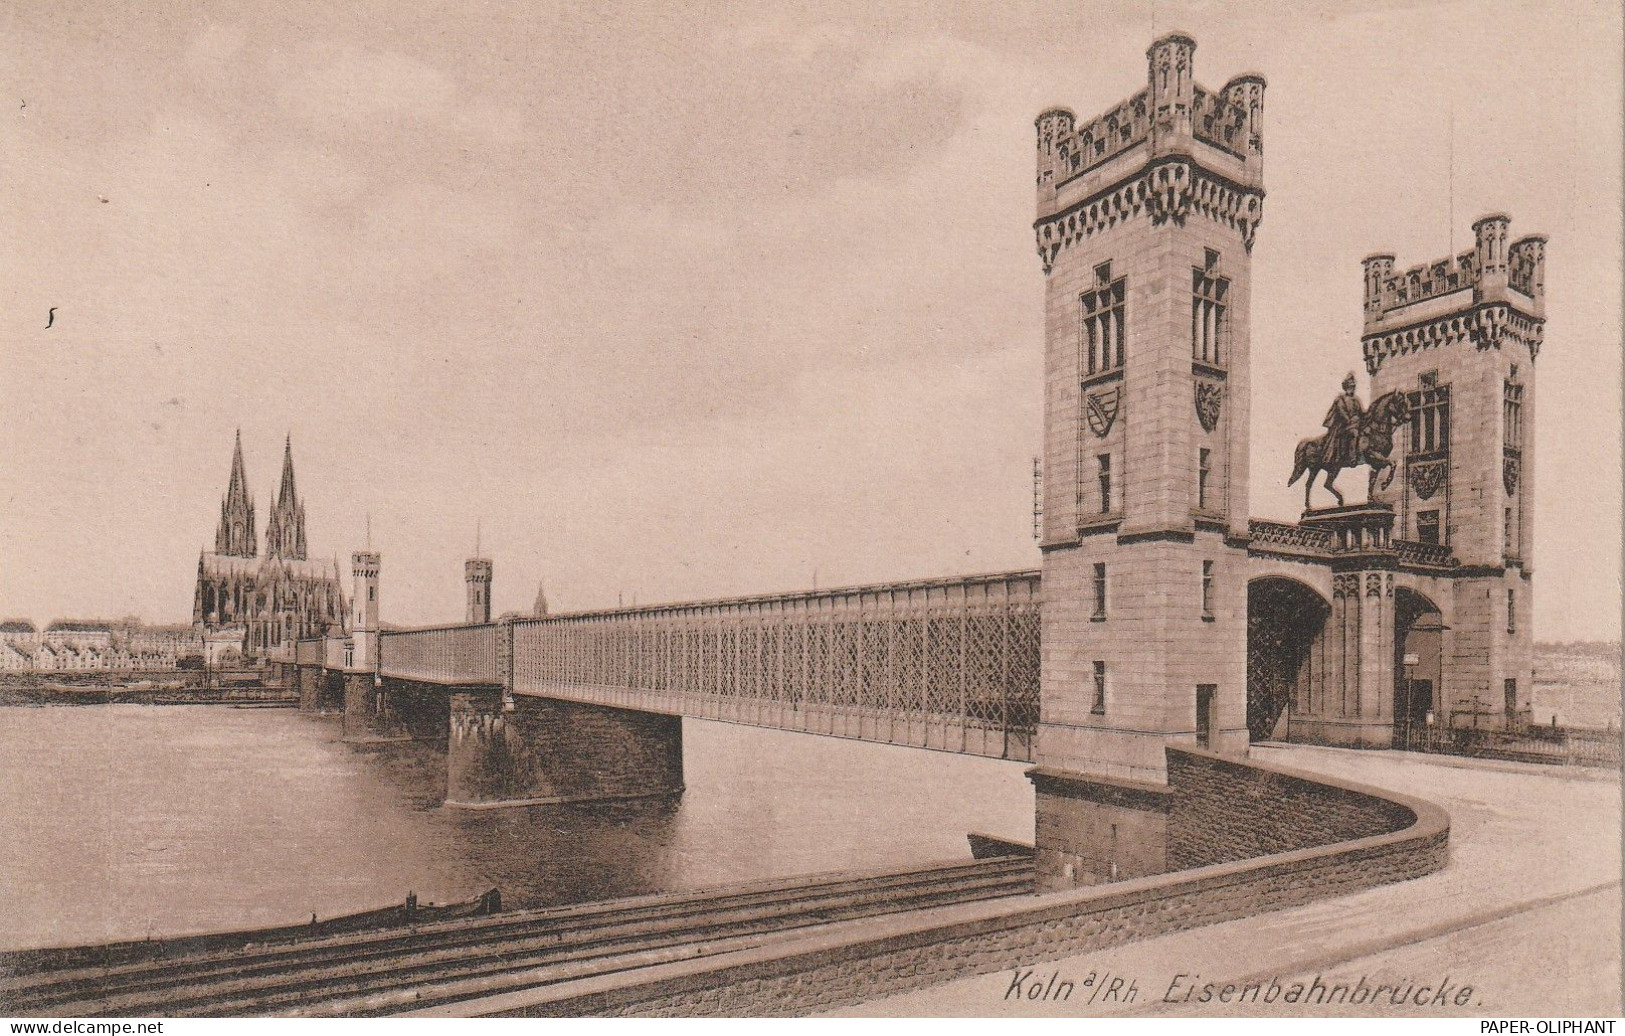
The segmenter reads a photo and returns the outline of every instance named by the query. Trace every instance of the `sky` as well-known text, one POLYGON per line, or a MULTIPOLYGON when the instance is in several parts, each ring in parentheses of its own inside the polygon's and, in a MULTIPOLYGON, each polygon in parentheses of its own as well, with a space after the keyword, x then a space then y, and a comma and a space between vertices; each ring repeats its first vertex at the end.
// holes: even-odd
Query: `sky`
POLYGON ((1401 268, 1464 250, 1479 214, 1508 211, 1513 235, 1547 233, 1547 331, 1537 367, 1535 617, 1539 639, 1617 638, 1620 612, 1621 11, 1610 2, 1068 3, 583 5, 203 3, 134 5, 20 0, 0 9, 0 79, 11 93, 0 135, 0 615, 189 619, 199 550, 211 544, 239 427, 262 535, 290 435, 313 556, 345 558, 367 540, 382 553, 383 619, 409 625, 462 618, 462 562, 479 542, 495 562, 494 610, 528 611, 541 581, 556 611, 1034 567, 1031 461, 1040 443, 1043 275, 1032 244, 1034 115, 1056 103, 1090 115, 1141 89, 1152 36, 1178 27, 1197 38, 1196 80, 1212 88, 1249 69, 1265 74, 1265 216, 1253 254, 1253 515, 1293 520, 1302 502, 1285 484, 1293 443, 1315 432, 1344 372, 1360 368, 1361 256, 1391 250, 1401 268))

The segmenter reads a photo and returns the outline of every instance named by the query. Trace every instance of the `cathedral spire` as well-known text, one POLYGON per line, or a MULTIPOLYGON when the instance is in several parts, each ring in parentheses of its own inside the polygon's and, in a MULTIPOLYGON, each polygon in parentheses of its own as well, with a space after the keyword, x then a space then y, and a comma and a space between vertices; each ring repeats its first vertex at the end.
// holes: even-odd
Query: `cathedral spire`
POLYGON ((215 553, 250 558, 257 553, 254 506, 248 490, 239 429, 236 435, 231 473, 227 491, 222 501, 220 520, 216 535, 215 553))
POLYGON ((298 502, 295 481, 290 435, 286 438, 281 481, 274 508, 267 526, 266 556, 298 560, 306 560, 304 509, 298 502))
POLYGON ((285 439, 285 448, 280 486, 277 503, 278 508, 284 507, 284 500, 291 500, 296 501, 296 496, 293 463, 291 453, 291 432, 285 439))
POLYGON ((240 492, 246 495, 246 479, 240 432, 240 428, 235 432, 234 451, 228 495, 234 495, 240 492))

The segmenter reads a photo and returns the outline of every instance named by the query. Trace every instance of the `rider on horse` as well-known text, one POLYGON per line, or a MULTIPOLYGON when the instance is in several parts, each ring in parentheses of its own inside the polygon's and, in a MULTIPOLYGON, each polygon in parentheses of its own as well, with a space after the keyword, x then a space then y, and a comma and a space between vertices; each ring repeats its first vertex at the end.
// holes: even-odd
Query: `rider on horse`
POLYGON ((1361 463, 1360 436, 1365 415, 1364 407, 1355 393, 1357 382, 1354 374, 1350 372, 1342 383, 1342 394, 1334 400, 1323 424, 1327 431, 1320 465, 1325 468, 1349 468, 1361 463))
POLYGON ((1344 498, 1334 485, 1337 474, 1345 469, 1363 465, 1371 467, 1367 500, 1375 499, 1379 476, 1385 475, 1381 488, 1386 489, 1394 477, 1396 466, 1391 459, 1394 430, 1409 419, 1409 402, 1404 390, 1390 391, 1374 399, 1369 409, 1364 408, 1355 393, 1357 381, 1351 372, 1342 383, 1343 393, 1335 399, 1324 421, 1326 433, 1322 436, 1301 441, 1294 452, 1294 469, 1287 485, 1295 484, 1306 472, 1305 509, 1311 508, 1310 493, 1316 474, 1324 473, 1323 485, 1342 506, 1344 498))

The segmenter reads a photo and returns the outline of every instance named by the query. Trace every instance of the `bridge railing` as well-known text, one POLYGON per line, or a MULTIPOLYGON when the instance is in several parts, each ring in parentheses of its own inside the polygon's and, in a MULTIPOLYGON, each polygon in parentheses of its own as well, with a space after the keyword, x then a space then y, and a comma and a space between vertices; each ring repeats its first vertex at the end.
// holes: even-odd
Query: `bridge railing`
POLYGON ((1328 530, 1311 528, 1289 523, 1262 519, 1250 519, 1248 529, 1254 547, 1284 549, 1292 552, 1320 554, 1333 552, 1337 547, 1335 534, 1328 530))
POLYGON ((1389 540, 1385 546, 1373 547, 1366 545, 1339 545, 1337 534, 1330 530, 1265 519, 1250 519, 1248 529, 1251 549, 1314 557, 1354 551, 1369 552, 1380 551, 1393 553, 1401 565, 1437 568, 1455 567, 1457 563, 1450 546, 1397 539, 1389 540))
POLYGON ((499 679, 498 652, 498 628, 496 624, 481 624, 438 627, 412 630, 382 632, 379 638, 379 670, 383 676, 412 681, 447 684, 497 683, 499 679))
POLYGON ((1450 546, 1397 539, 1392 541, 1394 547, 1402 564, 1445 568, 1452 567, 1457 564, 1450 546))
MULTIPOLYGON (((686 713, 729 717, 721 702, 896 718, 911 716, 1030 738, 1039 716, 1039 573, 1019 572, 1002 574, 577 614, 515 622, 513 637, 513 690, 546 694, 565 687, 627 689, 674 704, 686 713)), ((781 718, 770 725, 798 725, 781 718)))

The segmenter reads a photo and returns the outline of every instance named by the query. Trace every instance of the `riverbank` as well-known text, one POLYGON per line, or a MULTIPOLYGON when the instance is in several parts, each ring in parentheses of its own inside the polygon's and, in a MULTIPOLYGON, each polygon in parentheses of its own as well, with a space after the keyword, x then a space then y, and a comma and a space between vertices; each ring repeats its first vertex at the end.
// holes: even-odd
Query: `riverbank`
POLYGON ((0 679, 0 706, 62 706, 122 704, 176 705, 189 704, 256 704, 297 705, 298 693, 265 683, 257 670, 215 672, 163 670, 151 671, 4 674, 0 679))
POLYGON ((0 706, 68 706, 122 704, 167 705, 244 705, 297 707, 299 695, 276 688, 235 687, 130 688, 105 687, 76 688, 62 687, 0 688, 0 706))

